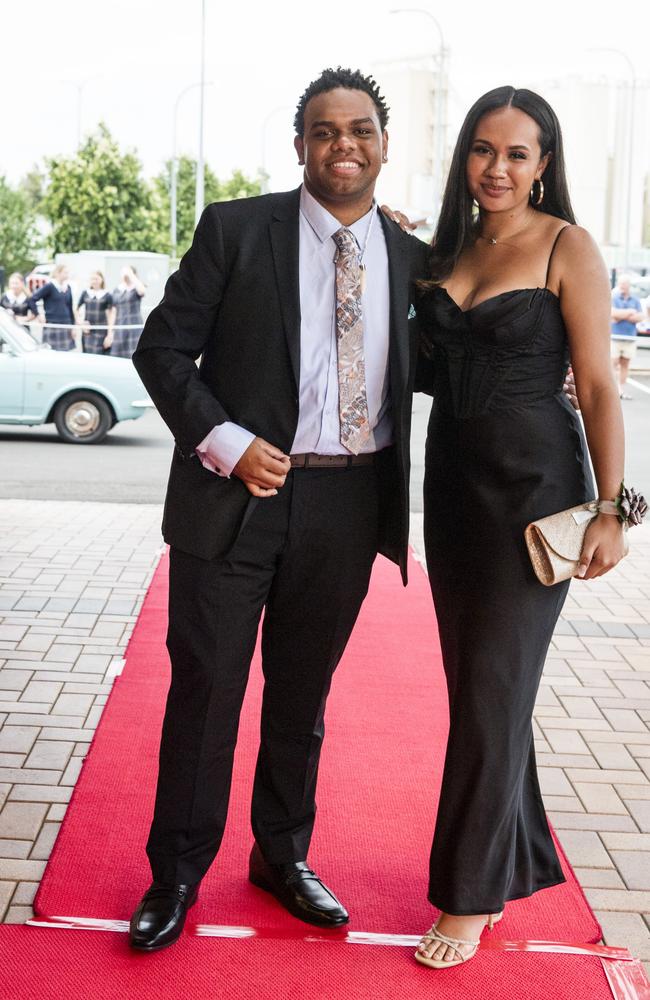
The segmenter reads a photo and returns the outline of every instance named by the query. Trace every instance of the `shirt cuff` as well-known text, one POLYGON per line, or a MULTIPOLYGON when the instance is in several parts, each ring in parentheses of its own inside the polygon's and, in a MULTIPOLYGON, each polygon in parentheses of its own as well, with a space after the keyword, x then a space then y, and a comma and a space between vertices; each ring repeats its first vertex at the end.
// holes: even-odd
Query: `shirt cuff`
POLYGON ((256 436, 235 423, 227 421, 214 427, 195 449, 204 467, 222 477, 229 477, 242 456, 256 436))

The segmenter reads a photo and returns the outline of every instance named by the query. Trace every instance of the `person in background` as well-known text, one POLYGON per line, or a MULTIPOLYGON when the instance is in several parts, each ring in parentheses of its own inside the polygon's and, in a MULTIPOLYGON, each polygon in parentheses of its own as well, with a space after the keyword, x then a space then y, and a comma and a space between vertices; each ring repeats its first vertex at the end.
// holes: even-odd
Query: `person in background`
POLYGON ((100 271, 95 271, 90 276, 88 288, 83 291, 79 299, 77 309, 77 320, 81 327, 82 333, 82 349, 84 353, 103 354, 109 354, 112 330, 113 311, 113 296, 106 290, 104 276, 100 271))
POLYGON ((35 317, 29 305, 27 291, 24 284, 24 279, 22 274, 18 272, 14 272, 9 276, 8 283, 8 291, 3 294, 0 300, 0 306, 13 314, 14 318, 22 324, 26 325, 35 317))
POLYGON ((145 294, 145 287, 138 277, 135 269, 130 266, 125 266, 121 273, 121 281, 112 294, 113 309, 113 330, 109 332, 105 346, 110 348, 110 355, 131 358, 137 346, 142 330, 143 321, 141 311, 141 301, 145 294))
POLYGON ((65 265, 59 264, 53 270, 48 282, 29 297, 28 304, 33 313, 37 315, 37 303, 42 300, 44 312, 44 319, 40 314, 36 317, 44 323, 42 340, 56 350, 69 351, 75 349, 75 318, 73 312, 73 302, 71 289, 69 285, 69 271, 65 265))
POLYGON ((620 275, 612 295, 611 328, 611 354, 615 373, 618 381, 620 398, 626 400, 632 399, 624 390, 628 376, 630 365, 636 353, 637 324, 644 319, 640 300, 630 294, 631 286, 629 275, 620 275))

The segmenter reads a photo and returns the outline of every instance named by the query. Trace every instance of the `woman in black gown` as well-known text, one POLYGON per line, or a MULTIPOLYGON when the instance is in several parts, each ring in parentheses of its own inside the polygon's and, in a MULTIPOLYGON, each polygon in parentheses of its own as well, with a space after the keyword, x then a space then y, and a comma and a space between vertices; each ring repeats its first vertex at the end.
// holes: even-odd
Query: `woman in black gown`
MULTIPOLYGON (((429 899, 442 915, 418 945, 417 960, 444 969, 475 955, 481 931, 497 920, 506 902, 564 881, 548 827, 537 778, 533 745, 532 712, 546 654, 569 584, 545 587, 535 578, 524 543, 524 528, 533 520, 598 497, 615 499, 623 477, 624 447, 622 417, 609 357, 610 292, 605 267, 591 236, 575 224, 566 183, 559 124, 549 104, 529 91, 503 87, 486 94, 471 108, 458 138, 434 243, 431 281, 423 285, 417 312, 429 365, 423 365, 424 389, 434 396, 427 441, 424 506, 427 562, 439 626, 450 704, 450 729, 440 802, 431 856, 429 899), (562 391, 570 354, 598 489, 594 491, 580 421, 562 391)), ((588 529, 578 574, 586 579, 606 573, 624 554, 623 527, 618 518, 599 513, 588 529)))

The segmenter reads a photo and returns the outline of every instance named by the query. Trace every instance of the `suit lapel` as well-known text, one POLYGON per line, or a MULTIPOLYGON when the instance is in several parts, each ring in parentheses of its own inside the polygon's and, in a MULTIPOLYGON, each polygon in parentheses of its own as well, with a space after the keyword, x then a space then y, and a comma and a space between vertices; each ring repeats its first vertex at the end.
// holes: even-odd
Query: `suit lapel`
POLYGON ((270 235, 275 273, 289 356, 297 390, 300 380, 300 318, 299 269, 299 218, 300 188, 287 195, 285 200, 276 207, 270 226, 270 235))
POLYGON ((395 414, 399 413, 400 404, 407 384, 410 360, 408 320, 409 303, 410 249, 406 242, 409 238, 398 228, 388 222, 383 214, 380 215, 386 241, 389 269, 390 311, 390 337, 389 360, 391 392, 395 414))

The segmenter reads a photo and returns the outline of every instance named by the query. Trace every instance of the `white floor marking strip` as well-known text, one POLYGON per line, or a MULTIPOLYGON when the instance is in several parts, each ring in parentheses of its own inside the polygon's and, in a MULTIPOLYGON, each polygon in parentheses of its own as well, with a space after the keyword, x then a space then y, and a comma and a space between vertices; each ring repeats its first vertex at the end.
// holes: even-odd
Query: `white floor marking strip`
MULTIPOLYGON (((250 938, 294 940, 312 943, 340 943, 381 946, 415 947, 421 939, 419 935, 395 934, 357 931, 349 931, 342 937, 327 931, 307 933, 303 936, 288 934, 272 928, 257 928, 245 926, 198 924, 188 928, 190 936, 242 939, 250 938)), ((595 955, 609 960, 632 961, 632 957, 627 950, 608 946, 557 941, 531 940, 496 940, 486 939, 481 946, 486 950, 586 955, 595 955)), ((65 916, 55 916, 41 919, 35 918, 26 921, 29 926, 70 930, 86 930, 125 933, 129 930, 129 922, 123 920, 65 916)))
POLYGON ((228 938, 246 938, 255 937, 257 933, 254 928, 242 926, 240 927, 235 926, 207 925, 197 924, 194 929, 195 936, 219 937, 228 938))
POLYGON ((33 918, 25 922, 30 926, 47 927, 61 929, 88 930, 104 931, 124 933, 129 930, 129 922, 115 919, 88 918, 84 917, 55 916, 41 919, 33 918))

